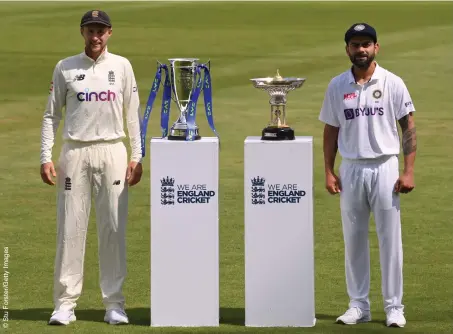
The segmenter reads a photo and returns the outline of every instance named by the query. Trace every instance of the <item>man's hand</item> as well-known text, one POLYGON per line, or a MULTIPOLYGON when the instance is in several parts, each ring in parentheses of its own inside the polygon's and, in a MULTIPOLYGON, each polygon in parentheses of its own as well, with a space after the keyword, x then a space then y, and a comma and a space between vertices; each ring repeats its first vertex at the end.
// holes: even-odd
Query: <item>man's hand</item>
POLYGON ((334 194, 333 195, 341 192, 341 183, 339 178, 332 172, 328 172, 330 173, 326 173, 326 188, 329 192, 330 194, 334 194))
POLYGON ((127 170, 126 179, 130 187, 136 184, 141 180, 142 172, 142 164, 137 162, 131 161, 128 166, 127 170))
POLYGON ((403 173, 398 179, 395 184, 394 191, 397 193, 408 193, 412 191, 415 188, 414 177, 413 173, 403 173))
POLYGON ((40 171, 41 177, 44 183, 51 185, 55 185, 55 183, 52 178, 53 177, 51 176, 56 177, 56 173, 53 162, 48 162, 43 164, 42 163, 40 171))

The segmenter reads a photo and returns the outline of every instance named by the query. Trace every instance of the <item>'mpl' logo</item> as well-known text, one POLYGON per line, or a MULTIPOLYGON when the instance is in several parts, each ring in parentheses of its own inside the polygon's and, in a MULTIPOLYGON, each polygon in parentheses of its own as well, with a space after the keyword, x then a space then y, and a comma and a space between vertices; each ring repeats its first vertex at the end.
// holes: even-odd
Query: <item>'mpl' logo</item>
POLYGON ((115 101, 116 97, 116 94, 112 91, 111 90, 98 92, 90 92, 88 88, 87 88, 82 92, 77 93, 77 99, 82 102, 101 101, 115 101))

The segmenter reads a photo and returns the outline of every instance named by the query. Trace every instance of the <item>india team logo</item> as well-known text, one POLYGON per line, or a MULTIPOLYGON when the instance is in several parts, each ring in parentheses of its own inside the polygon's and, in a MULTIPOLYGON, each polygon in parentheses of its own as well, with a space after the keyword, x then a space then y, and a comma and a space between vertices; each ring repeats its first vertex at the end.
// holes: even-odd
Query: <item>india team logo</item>
POLYGON ((372 94, 374 98, 378 99, 382 97, 382 91, 378 89, 374 90, 372 94))

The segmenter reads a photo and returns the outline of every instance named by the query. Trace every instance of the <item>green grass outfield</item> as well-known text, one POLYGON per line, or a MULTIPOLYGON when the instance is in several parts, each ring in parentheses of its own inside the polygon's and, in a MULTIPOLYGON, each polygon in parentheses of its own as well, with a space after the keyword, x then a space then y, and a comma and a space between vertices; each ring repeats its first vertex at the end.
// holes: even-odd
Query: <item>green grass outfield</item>
MULTIPOLYGON (((335 325, 333 320, 347 308, 343 261, 343 242, 339 211, 339 198, 328 195, 324 188, 322 149, 322 125, 317 119, 324 92, 330 79, 351 65, 344 51, 343 32, 355 21, 368 21, 377 28, 381 45, 379 63, 403 78, 411 92, 416 109, 418 148, 415 192, 403 197, 404 283, 404 301, 408 323, 400 332, 415 333, 453 333, 453 233, 452 220, 453 128, 451 79, 453 75, 452 3, 369 2, 321 3, 306 2, 196 3, 117 2, 113 3, 2 3, 0 7, 0 74, 0 152, 1 156, 0 189, 0 224, 1 246, 9 246, 9 323, 5 333, 117 333, 178 332, 217 333, 237 332, 260 333, 378 333, 392 331, 384 326, 376 234, 373 222, 370 229, 372 270, 371 295, 373 322, 350 327, 335 325), (131 190, 129 223, 127 232, 128 276, 125 291, 131 326, 115 328, 102 323, 103 315, 98 279, 97 242, 93 210, 87 241, 84 288, 76 313, 79 320, 68 328, 46 326, 52 307, 52 284, 55 247, 55 189, 42 184, 39 173, 40 125, 54 65, 62 58, 81 52, 83 45, 78 26, 82 13, 95 7, 106 9, 113 20, 114 34, 110 41, 110 51, 128 57, 134 66, 142 104, 146 102, 156 68, 156 61, 174 57, 197 57, 212 61, 214 118, 222 140, 220 171, 220 328, 149 329, 150 286, 149 155, 145 160, 145 170, 142 182, 131 190), (250 78, 273 75, 278 67, 282 76, 302 76, 308 78, 305 87, 288 95, 289 122, 299 135, 313 135, 315 145, 315 218, 316 302, 317 326, 310 329, 260 329, 244 327, 243 162, 243 141, 247 135, 258 135, 269 119, 268 96, 251 86, 250 78)), ((159 136, 159 99, 150 120, 149 135, 159 136)), ((212 136, 201 108, 198 119, 203 136, 212 136)), ((58 156, 61 145, 61 127, 53 156, 58 156)))

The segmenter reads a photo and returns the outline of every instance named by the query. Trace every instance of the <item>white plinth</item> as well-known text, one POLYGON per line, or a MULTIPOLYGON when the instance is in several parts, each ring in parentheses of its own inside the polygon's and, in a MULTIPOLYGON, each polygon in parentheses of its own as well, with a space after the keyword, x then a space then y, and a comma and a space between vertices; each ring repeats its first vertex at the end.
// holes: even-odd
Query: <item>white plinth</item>
POLYGON ((219 222, 218 199, 219 165, 219 143, 217 138, 203 138, 199 141, 187 142, 153 138, 150 145, 151 159, 151 289, 151 326, 197 326, 219 326, 219 239, 218 228, 219 222))
POLYGON ((313 193, 313 137, 297 137, 292 141, 263 141, 258 137, 247 137, 245 141, 245 172, 244 176, 245 206, 245 325, 252 327, 313 327, 315 323, 314 272, 313 193))

